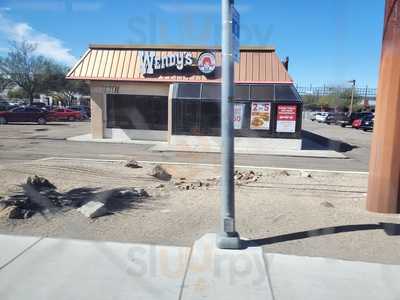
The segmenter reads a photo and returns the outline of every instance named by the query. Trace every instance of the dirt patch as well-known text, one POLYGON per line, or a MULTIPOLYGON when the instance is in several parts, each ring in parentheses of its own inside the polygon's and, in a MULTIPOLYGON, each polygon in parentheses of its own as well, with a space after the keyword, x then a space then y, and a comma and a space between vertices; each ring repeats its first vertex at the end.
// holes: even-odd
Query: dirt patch
MULTIPOLYGON (((107 240, 169 245, 190 246, 195 239, 208 232, 218 232, 220 221, 219 211, 220 195, 220 168, 216 166, 167 164, 161 165, 172 177, 170 181, 162 181, 150 175, 156 164, 141 164, 142 168, 125 168, 126 162, 103 162, 79 160, 49 160, 18 164, 10 164, 0 167, 0 198, 18 192, 28 176, 36 175, 47 178, 56 188, 51 208, 48 212, 36 214, 29 219, 17 220, 0 219, 0 233, 18 234, 99 240, 107 240), (87 218, 74 207, 89 201, 105 201, 107 208, 111 213, 96 219, 87 218), (132 195, 133 188, 145 190, 151 197, 141 198, 132 195)), ((379 223, 400 223, 397 217, 368 213, 365 209, 365 199, 367 188, 367 175, 327 172, 288 170, 261 168, 238 168, 236 174, 243 177, 245 184, 236 185, 235 195, 236 201, 237 227, 242 236, 263 245, 267 251, 300 255, 323 256, 379 262, 400 263, 399 237, 389 236, 379 223)))

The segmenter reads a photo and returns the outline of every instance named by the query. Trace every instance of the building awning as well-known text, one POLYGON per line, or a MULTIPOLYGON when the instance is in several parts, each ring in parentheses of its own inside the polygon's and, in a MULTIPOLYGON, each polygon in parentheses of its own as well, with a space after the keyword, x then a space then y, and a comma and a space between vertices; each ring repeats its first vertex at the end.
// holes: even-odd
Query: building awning
MULTIPOLYGON (((154 46, 132 45, 91 45, 88 50, 67 75, 67 79, 84 80, 145 82, 220 82, 221 72, 221 51, 219 47, 173 46, 154 46), (183 52, 188 53, 196 60, 203 52, 208 51, 214 53, 217 67, 212 77, 204 75, 195 68, 189 68, 180 72, 160 72, 156 74, 149 75, 143 74, 141 69, 142 59, 141 54, 144 51, 151 52, 160 57, 165 57, 183 52)), ((292 79, 276 54, 275 49, 270 47, 241 47, 240 64, 235 64, 235 82, 240 83, 293 83, 292 79)))

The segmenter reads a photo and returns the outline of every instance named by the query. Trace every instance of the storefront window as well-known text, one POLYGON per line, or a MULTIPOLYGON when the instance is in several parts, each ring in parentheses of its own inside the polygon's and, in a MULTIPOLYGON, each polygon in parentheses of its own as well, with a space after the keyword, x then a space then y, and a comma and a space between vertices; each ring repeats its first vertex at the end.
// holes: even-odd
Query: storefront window
POLYGON ((205 84, 207 85, 203 85, 201 98, 206 99, 220 99, 221 97, 221 85, 219 84, 205 84))
POLYGON ((173 132, 181 134, 196 135, 200 135, 200 124, 199 120, 200 112, 200 101, 196 100, 173 100, 173 132))
POLYGON ((110 128, 133 129, 150 130, 167 130, 168 118, 168 97, 151 96, 129 95, 107 95, 107 127, 110 128))
POLYGON ((197 84, 180 84, 178 87, 177 93, 177 97, 180 98, 180 97, 191 98, 200 98, 200 95, 201 85, 197 84))
POLYGON ((202 101, 201 106, 201 125, 200 123, 201 134, 208 135, 220 135, 221 121, 221 110, 219 101, 202 101))
POLYGON ((274 94, 274 85, 254 85, 250 87, 251 94, 250 96, 251 100, 256 100, 271 101, 275 99, 274 94))
POLYGON ((245 100, 245 101, 249 100, 249 85, 242 85, 236 84, 234 90, 234 96, 235 100, 245 100))
POLYGON ((288 85, 277 85, 275 86, 276 100, 285 100, 296 101, 297 97, 294 92, 292 87, 288 85))
MULTIPOLYGON (((239 84, 235 85, 234 98, 235 107, 234 119, 235 137, 268 137, 299 138, 301 125, 300 117, 297 115, 301 114, 301 99, 291 85, 281 84, 239 84), (277 124, 277 108, 280 103, 288 104, 292 104, 290 111, 280 111, 280 120, 278 131, 276 130, 277 124), (284 119, 288 116, 293 119, 293 111, 296 112, 294 131, 292 123, 283 123, 284 119), (279 96, 280 101, 277 101, 279 96)), ((174 95, 180 95, 180 97, 174 97, 173 104, 172 135, 181 135, 220 136, 221 132, 221 85, 213 83, 211 84, 197 84, 201 93, 201 98, 193 98, 193 94, 185 95, 183 91, 191 92, 195 89, 193 84, 180 83, 175 85, 178 92, 175 91, 174 95)))

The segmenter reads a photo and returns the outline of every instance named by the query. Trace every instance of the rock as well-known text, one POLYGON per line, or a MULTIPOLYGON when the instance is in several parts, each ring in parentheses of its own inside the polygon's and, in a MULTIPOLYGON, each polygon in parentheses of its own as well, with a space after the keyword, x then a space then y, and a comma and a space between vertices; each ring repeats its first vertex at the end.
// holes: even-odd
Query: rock
POLYGON ((142 188, 135 188, 131 189, 117 191, 117 193, 113 196, 117 198, 122 198, 127 199, 125 198, 142 197, 147 197, 149 196, 147 192, 142 188))
POLYGON ((249 180, 251 182, 257 182, 259 178, 258 177, 254 177, 249 180))
POLYGON ((10 213, 17 208, 15 207, 17 206, 8 206, 4 207, 4 208, 0 210, 0 218, 9 218, 10 213))
POLYGON ((152 176, 160 180, 167 181, 168 181, 172 178, 171 174, 170 174, 160 165, 156 165, 153 169, 151 173, 151 177, 152 176))
POLYGON ((141 197, 149 197, 149 194, 144 190, 146 189, 140 188, 135 188, 134 190, 140 198, 141 197))
POLYGON ((35 190, 50 189, 56 189, 56 186, 51 183, 50 181, 43 177, 40 177, 36 175, 28 177, 27 182, 28 185, 32 186, 35 190))
POLYGON ((91 201, 77 209, 77 210, 88 218, 95 218, 103 216, 107 214, 108 212, 107 208, 106 207, 102 202, 96 201, 91 201))
POLYGON ((132 159, 130 159, 130 161, 129 159, 125 165, 125 167, 134 168, 134 169, 138 168, 142 168, 136 160, 132 159))
POLYGON ((204 184, 200 181, 196 182, 195 185, 194 183, 195 187, 201 188, 203 185, 204 184))
POLYGON ((290 176, 290 174, 285 170, 284 170, 280 172, 280 175, 283 176, 290 176))
POLYGON ((161 185, 158 185, 154 188, 163 188, 166 186, 163 184, 159 184, 161 185))
POLYGON ((129 189, 127 190, 121 190, 117 191, 114 195, 115 198, 127 198, 138 197, 138 193, 136 191, 129 189))
POLYGON ((312 178, 312 176, 309 172, 303 171, 301 171, 301 177, 308 178, 312 178))
POLYGON ((327 208, 334 208, 335 207, 332 203, 328 201, 323 201, 325 202, 321 202, 321 205, 327 208))
POLYGON ((2 210, 1 209, 0 216, 2 217, 6 217, 10 219, 27 219, 33 216, 34 215, 34 211, 28 209, 24 209, 14 206, 9 206, 2 210))

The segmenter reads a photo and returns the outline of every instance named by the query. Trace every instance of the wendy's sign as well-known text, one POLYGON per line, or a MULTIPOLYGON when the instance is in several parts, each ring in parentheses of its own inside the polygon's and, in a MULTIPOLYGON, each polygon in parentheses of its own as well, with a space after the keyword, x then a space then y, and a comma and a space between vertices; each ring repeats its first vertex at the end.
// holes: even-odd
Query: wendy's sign
POLYGON ((215 71, 216 66, 216 62, 215 55, 210 52, 203 52, 196 60, 191 52, 177 52, 173 54, 165 55, 161 55, 154 51, 139 51, 139 56, 141 65, 140 70, 143 75, 150 75, 154 74, 158 71, 176 68, 177 71, 182 71, 186 67, 197 65, 198 68, 203 74, 208 75, 215 71))

